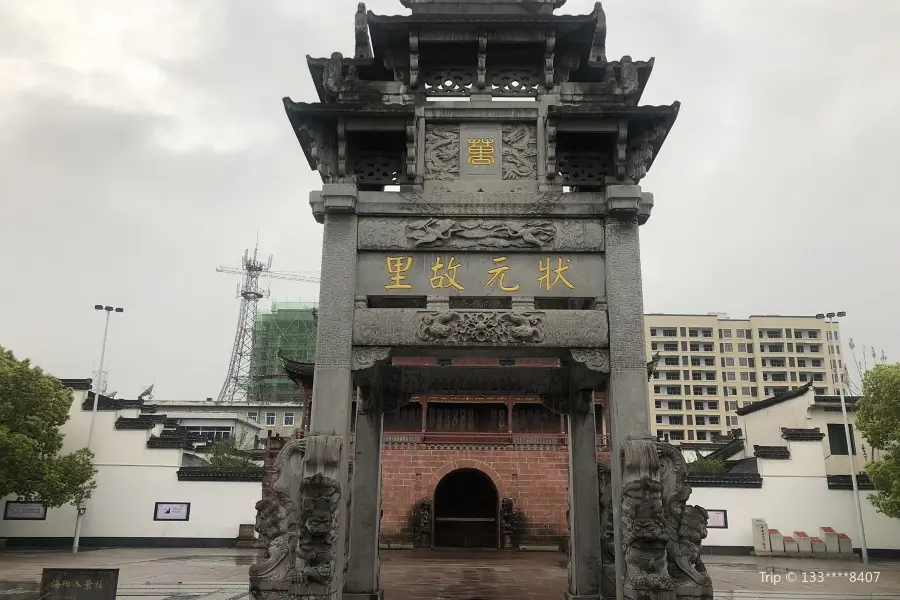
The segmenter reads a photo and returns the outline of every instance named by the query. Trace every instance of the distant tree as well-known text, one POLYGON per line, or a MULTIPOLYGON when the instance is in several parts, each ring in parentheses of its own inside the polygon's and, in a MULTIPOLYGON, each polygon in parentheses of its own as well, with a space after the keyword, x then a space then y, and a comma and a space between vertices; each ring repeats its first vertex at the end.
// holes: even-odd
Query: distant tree
POLYGON ((687 464, 688 474, 713 474, 726 472, 726 467, 724 461, 717 459, 700 457, 695 460, 687 464))
POLYGON ((93 454, 85 448, 66 455, 59 455, 64 440, 59 428, 67 421, 74 394, 56 378, 31 365, 29 360, 17 360, 12 352, 0 346, 0 497, 13 494, 39 500, 46 506, 52 508, 68 503, 78 504, 89 497, 96 484, 93 479, 96 471, 92 464, 93 454))
POLYGON ((876 491, 871 497, 871 501, 878 511, 895 518, 900 518, 900 364, 878 364, 863 375, 863 394, 858 404, 856 415, 857 428, 873 447, 882 451, 880 459, 869 462, 865 467, 865 471, 872 481, 876 491))
POLYGON ((253 467, 257 466, 252 456, 252 448, 245 431, 240 436, 232 437, 226 440, 222 440, 216 443, 209 454, 206 458, 211 466, 220 468, 253 467))

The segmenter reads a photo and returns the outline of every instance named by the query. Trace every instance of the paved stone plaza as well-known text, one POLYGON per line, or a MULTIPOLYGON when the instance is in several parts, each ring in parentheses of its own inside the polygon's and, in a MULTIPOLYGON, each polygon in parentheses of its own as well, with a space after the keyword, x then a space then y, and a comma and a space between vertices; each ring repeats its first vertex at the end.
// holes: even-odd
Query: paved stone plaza
MULTIPOLYGON (((37 597, 37 584, 43 567, 120 568, 119 598, 139 600, 240 600, 247 596, 247 570, 256 557, 255 551, 227 549, 110 549, 83 552, 76 556, 63 552, 0 552, 0 595, 11 600, 30 600, 37 597)), ((559 553, 503 553, 495 552, 433 551, 382 551, 382 574, 386 600, 561 600, 566 584, 566 556, 559 553)), ((868 570, 880 573, 877 583, 851 583, 848 578, 827 577, 822 583, 803 583, 803 572, 842 573, 862 571, 860 563, 812 560, 766 559, 748 557, 707 556, 706 563, 715 583, 716 598, 724 600, 762 598, 783 600, 812 598, 857 599, 900 599, 900 563, 874 562, 868 570), (781 581, 764 583, 762 572, 781 577, 781 581), (788 583, 787 574, 794 573, 799 581, 788 583)))

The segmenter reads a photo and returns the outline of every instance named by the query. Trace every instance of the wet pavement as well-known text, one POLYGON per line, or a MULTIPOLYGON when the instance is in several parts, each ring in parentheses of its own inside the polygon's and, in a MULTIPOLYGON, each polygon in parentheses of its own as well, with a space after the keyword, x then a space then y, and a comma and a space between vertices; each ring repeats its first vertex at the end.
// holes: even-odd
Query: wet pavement
MULTIPOLYGON (((77 555, 61 552, 37 551, 0 551, 0 600, 35 600, 42 568, 120 568, 117 599, 124 600, 242 600, 247 596, 247 569, 256 559, 256 551, 229 549, 125 549, 86 550, 77 555)), ((555 552, 435 551, 382 551, 382 581, 386 600, 561 600, 567 581, 564 555, 555 552)), ((900 600, 900 563, 877 561, 864 568, 857 562, 717 556, 705 556, 704 560, 715 584, 716 598, 723 600, 803 600, 815 598, 850 600, 900 600)))

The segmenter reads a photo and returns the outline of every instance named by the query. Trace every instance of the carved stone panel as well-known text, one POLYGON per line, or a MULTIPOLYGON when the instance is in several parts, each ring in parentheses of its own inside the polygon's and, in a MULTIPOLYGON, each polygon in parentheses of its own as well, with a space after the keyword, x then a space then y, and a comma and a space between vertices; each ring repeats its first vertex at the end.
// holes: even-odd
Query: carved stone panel
POLYGON ((592 349, 608 347, 608 326, 606 312, 597 310, 581 311, 554 310, 538 311, 492 311, 462 310, 442 312, 412 309, 357 309, 354 319, 354 344, 360 346, 524 346, 592 349))
POLYGON ((250 568, 250 590, 254 598, 271 598, 290 591, 299 596, 318 598, 328 597, 334 592, 337 537, 343 486, 338 482, 343 442, 342 437, 326 435, 312 435, 304 439, 291 441, 284 446, 274 464, 279 476, 274 487, 276 500, 258 505, 258 521, 264 525, 268 544, 264 557, 250 568))
POLYGON ((537 131, 535 125, 521 124, 519 125, 504 125, 502 131, 502 158, 503 180, 537 179, 537 131))
POLYGON ((480 251, 502 250, 508 251, 549 250, 557 251, 600 252, 604 251, 604 229, 602 221, 594 219, 507 219, 502 220, 437 218, 415 219, 380 217, 363 217, 359 219, 358 246, 360 250, 423 250, 430 249, 480 251))
POLYGON ((427 124, 425 134, 425 179, 442 180, 455 180, 459 178, 460 170, 460 130, 458 125, 447 125, 427 124))
POLYGON ((357 295, 382 296, 386 295, 508 297, 516 296, 563 297, 604 297, 606 284, 604 255, 599 253, 506 253, 499 250, 493 253, 463 252, 448 251, 440 253, 424 252, 359 252, 358 257, 357 295))

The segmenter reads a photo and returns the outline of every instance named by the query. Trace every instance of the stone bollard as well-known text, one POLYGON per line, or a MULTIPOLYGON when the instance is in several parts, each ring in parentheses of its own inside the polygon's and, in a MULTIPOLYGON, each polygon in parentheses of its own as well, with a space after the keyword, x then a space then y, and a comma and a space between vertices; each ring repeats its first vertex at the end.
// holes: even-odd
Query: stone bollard
POLYGON ((829 558, 828 554, 826 550, 826 545, 823 539, 819 537, 814 537, 810 538, 811 545, 813 554, 813 558, 818 559, 824 559, 829 558))
POLYGON ((798 546, 798 552, 800 557, 807 558, 813 557, 813 551, 811 539, 805 531, 794 531, 793 536, 798 546))
POLYGON ((783 540, 785 551, 786 556, 796 558, 800 556, 799 545, 797 541, 791 536, 784 536, 783 540))
POLYGON ((820 533, 825 543, 825 549, 830 558, 839 558, 840 554, 839 538, 837 533, 832 527, 820 527, 820 533))
POLYGON ((853 547, 851 538, 846 533, 838 533, 839 553, 842 560, 856 560, 857 556, 853 553, 853 547))
POLYGON ((768 531, 770 543, 771 553, 774 556, 783 556, 785 553, 785 549, 784 536, 776 529, 769 529, 768 531))

